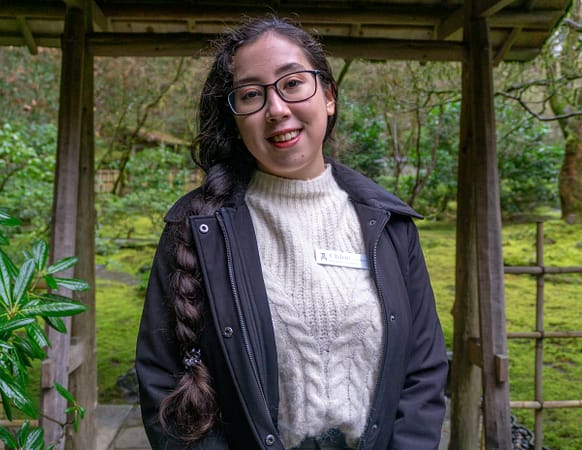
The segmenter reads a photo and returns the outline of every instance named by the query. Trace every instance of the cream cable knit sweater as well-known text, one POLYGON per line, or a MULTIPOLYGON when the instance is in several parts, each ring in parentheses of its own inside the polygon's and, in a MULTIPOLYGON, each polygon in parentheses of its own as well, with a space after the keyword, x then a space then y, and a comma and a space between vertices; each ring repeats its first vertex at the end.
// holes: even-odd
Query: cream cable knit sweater
POLYGON ((365 425, 377 376, 382 340, 381 309, 374 284, 367 270, 316 264, 315 248, 361 254, 365 253, 362 234, 356 213, 347 195, 336 183, 328 166, 322 175, 312 180, 289 180, 257 172, 250 184, 246 196, 257 238, 263 273, 272 314, 278 357, 280 401, 279 410, 279 427, 282 440, 287 449, 296 446, 306 437, 317 437, 331 428, 338 428, 345 433, 349 445, 356 446, 365 425))

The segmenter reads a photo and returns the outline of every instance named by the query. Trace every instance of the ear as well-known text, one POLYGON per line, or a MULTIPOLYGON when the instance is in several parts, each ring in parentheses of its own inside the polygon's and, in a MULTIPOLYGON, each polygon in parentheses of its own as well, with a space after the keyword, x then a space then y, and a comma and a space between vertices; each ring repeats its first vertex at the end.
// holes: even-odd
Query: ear
POLYGON ((326 89, 325 92, 326 108, 327 114, 328 116, 332 116, 335 112, 335 110, 336 102, 332 94, 332 93, 331 89, 326 89))

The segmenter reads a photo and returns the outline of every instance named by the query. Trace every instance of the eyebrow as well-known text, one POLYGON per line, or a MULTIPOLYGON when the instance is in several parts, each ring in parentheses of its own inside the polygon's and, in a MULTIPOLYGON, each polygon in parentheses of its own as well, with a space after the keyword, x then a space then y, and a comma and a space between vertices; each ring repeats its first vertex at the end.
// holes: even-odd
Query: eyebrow
MULTIPOLYGON (((307 70, 305 66, 299 63, 295 62, 291 62, 283 65, 276 69, 275 74, 278 77, 282 76, 290 72, 302 70, 307 70)), ((248 84, 262 84, 260 78, 255 76, 251 76, 237 80, 237 82, 233 87, 237 87, 248 84)))

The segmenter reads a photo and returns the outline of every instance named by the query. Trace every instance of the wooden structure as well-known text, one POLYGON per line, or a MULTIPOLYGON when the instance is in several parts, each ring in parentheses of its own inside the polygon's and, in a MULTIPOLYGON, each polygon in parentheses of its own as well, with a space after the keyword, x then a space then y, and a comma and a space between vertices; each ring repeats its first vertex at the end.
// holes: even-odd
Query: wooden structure
POLYGON ((549 339, 582 338, 582 331, 544 331, 544 279, 546 274, 559 274, 582 273, 582 266, 564 267, 550 267, 544 265, 544 239, 543 222, 538 222, 536 233, 536 262, 534 266, 513 266, 505 267, 505 274, 527 274, 536 276, 536 286, 535 331, 507 333, 509 339, 535 339, 535 347, 534 401, 511 401, 511 408, 525 408, 534 410, 535 426, 534 432, 535 436, 535 450, 543 450, 543 409, 570 408, 582 408, 582 399, 544 401, 543 388, 544 340, 549 339))
MULTIPOLYGON (((535 57, 567 8, 571 0, 321 0, 224 1, 198 0, 1 0, 0 5, 0 45, 26 45, 33 55, 39 46, 62 47, 62 74, 59 122, 58 156, 53 217, 52 258, 76 254, 81 262, 75 275, 93 281, 93 232, 94 228, 93 191, 92 69, 94 56, 171 56, 197 54, 217 32, 239 21, 242 15, 253 16, 269 12, 296 17, 305 28, 318 34, 332 56, 343 58, 461 61, 463 66, 461 128, 459 163, 455 321, 451 450, 479 448, 479 415, 483 411, 484 439, 487 449, 511 449, 500 214, 493 98, 493 66, 503 60, 525 61, 535 57)), ((53 379, 69 387, 89 412, 80 433, 67 437, 66 448, 93 450, 95 444, 93 414, 96 401, 94 293, 84 298, 94 312, 73 318, 71 336, 50 336, 55 344, 43 369, 43 412, 61 419, 64 406, 49 385, 53 379)), ((58 432, 51 422, 43 421, 50 439, 58 432)))

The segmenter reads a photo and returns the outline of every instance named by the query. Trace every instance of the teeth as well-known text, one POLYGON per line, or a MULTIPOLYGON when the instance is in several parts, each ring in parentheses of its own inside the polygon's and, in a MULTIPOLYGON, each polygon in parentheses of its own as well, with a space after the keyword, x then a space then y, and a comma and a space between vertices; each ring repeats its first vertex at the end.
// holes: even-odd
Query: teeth
POLYGON ((296 137, 299 133, 300 132, 296 130, 294 131, 289 132, 279 135, 274 136, 270 139, 275 142, 282 142, 290 140, 296 137))

